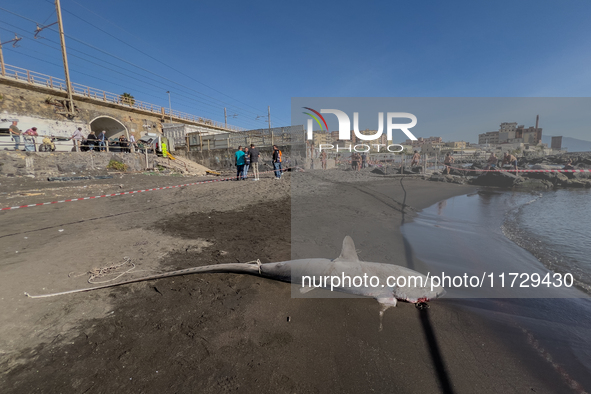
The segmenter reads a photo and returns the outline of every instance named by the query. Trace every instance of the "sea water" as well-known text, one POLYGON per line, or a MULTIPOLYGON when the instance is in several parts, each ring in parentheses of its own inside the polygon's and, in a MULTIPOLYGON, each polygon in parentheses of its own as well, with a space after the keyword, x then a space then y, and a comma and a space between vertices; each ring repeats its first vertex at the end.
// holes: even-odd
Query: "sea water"
POLYGON ((587 189, 579 190, 561 190, 539 193, 533 201, 516 207, 506 219, 502 229, 506 236, 520 246, 530 252, 547 267, 552 271, 564 273, 571 272, 576 279, 578 285, 585 291, 591 295, 591 190, 587 189))
POLYGON ((455 275, 466 273, 476 275, 480 272, 551 273, 572 274, 575 279, 575 286, 559 290, 534 288, 502 289, 496 281, 493 291, 469 288, 449 289, 445 301, 469 310, 499 325, 516 328, 525 335, 518 334, 510 340, 536 343, 536 351, 544 358, 551 357, 550 367, 556 369, 568 385, 579 384, 591 393, 591 247, 589 232, 591 228, 591 190, 563 190, 536 192, 501 191, 497 189, 483 189, 475 193, 456 197, 438 203, 420 212, 413 221, 402 226, 402 232, 415 254, 432 273, 444 272, 455 275))

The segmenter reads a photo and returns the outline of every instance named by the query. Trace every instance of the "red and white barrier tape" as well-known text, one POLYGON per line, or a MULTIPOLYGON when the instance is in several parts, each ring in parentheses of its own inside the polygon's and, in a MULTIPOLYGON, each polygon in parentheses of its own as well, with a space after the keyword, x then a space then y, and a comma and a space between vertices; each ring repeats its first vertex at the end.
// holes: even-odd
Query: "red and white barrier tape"
POLYGON ((459 168, 453 167, 449 167, 452 169, 463 171, 487 172, 515 172, 536 173, 543 172, 566 173, 578 173, 591 172, 591 169, 578 169, 566 170, 564 169, 560 170, 556 169, 548 170, 541 169, 523 170, 495 170, 473 169, 459 168))
MULTIPOLYGON (((132 191, 117 193, 95 196, 85 197, 56 201, 41 203, 18 206, 10 207, 0 208, 0 211, 12 210, 22 208, 34 207, 38 206, 51 205, 61 203, 72 202, 86 200, 90 200, 100 198, 117 196, 128 195, 145 192, 160 190, 171 189, 180 187, 196 185, 216 182, 225 181, 236 179, 236 176, 225 178, 219 178, 210 180, 191 183, 179 185, 147 189, 132 191)), ((270 173, 276 171, 274 170, 259 172, 259 174, 270 173)), ((289 169, 298 167, 289 167, 281 170, 282 172, 286 172, 289 169)))

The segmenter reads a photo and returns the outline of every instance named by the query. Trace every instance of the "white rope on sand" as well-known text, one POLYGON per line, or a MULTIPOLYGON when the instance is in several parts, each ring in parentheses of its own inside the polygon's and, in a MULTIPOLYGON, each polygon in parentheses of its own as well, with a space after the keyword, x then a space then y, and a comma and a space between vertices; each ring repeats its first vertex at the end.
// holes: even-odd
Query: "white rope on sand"
MULTIPOLYGON (((224 268, 234 265, 240 266, 253 264, 257 265, 256 271, 261 274, 261 261, 258 259, 246 263, 232 264, 223 264, 211 266, 197 267, 163 273, 146 277, 134 279, 108 285, 96 286, 98 287, 80 289, 41 295, 31 295, 27 292, 23 293, 30 298, 43 298, 88 291, 112 287, 124 284, 133 283, 149 280, 201 272, 231 272, 226 270, 220 271, 218 267, 224 266, 224 268)), ((87 282, 97 284, 111 282, 117 279, 133 270, 135 266, 128 257, 124 257, 125 262, 111 266, 97 269, 89 272, 91 276, 87 282), (91 282, 92 279, 102 277, 109 275, 115 274, 114 270, 128 263, 133 265, 131 268, 119 274, 115 278, 99 282, 91 282)), ((85 275, 83 274, 77 276, 85 275)))
POLYGON ((81 274, 73 275, 73 272, 69 273, 67 277, 79 277, 87 274, 91 275, 90 276, 87 283, 96 284, 107 283, 113 281, 130 272, 136 268, 135 264, 132 261, 129 257, 125 256, 123 262, 119 264, 115 264, 110 266, 95 268, 90 271, 81 274), (131 268, 121 273, 114 278, 104 281, 96 282, 94 279, 116 274, 118 269, 126 264, 130 264, 131 268))

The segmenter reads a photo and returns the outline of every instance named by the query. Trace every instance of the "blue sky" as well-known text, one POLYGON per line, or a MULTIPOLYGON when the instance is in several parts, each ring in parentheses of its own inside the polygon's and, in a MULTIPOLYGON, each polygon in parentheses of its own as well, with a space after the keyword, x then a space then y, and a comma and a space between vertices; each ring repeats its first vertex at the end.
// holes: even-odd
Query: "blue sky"
MULTIPOLYGON (((591 2, 582 0, 552 1, 499 1, 491 2, 457 1, 318 2, 236 1, 115 1, 61 0, 72 81, 117 93, 129 92, 140 100, 168 107, 167 89, 171 91, 173 108, 223 122, 223 106, 228 107, 228 122, 246 128, 266 127, 267 106, 271 106, 272 126, 288 125, 291 120, 291 97, 587 97, 591 89, 591 22, 591 2)), ((32 40, 35 23, 0 9, 0 37, 4 43, 16 33, 24 38, 17 49, 4 45, 5 63, 60 77, 63 77, 57 32, 48 29, 41 34, 46 39, 32 40)), ((1 3, 0 7, 42 24, 55 22, 54 3, 48 0, 21 0, 1 3)), ((588 129, 568 136, 591 140, 588 129)), ((494 130, 502 120, 529 123, 518 119, 500 119, 484 131, 494 130)))

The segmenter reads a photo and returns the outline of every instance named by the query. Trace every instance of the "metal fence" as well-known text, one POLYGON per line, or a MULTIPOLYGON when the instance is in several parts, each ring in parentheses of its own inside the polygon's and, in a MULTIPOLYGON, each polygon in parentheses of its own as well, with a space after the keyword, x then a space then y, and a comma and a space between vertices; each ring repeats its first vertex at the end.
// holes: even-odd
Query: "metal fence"
MULTIPOLYGON (((244 131, 244 129, 239 127, 228 125, 205 118, 174 110, 157 105, 125 97, 121 95, 93 88, 80 84, 71 82, 72 94, 107 102, 129 108, 133 108, 154 113, 168 117, 172 115, 173 119, 189 121, 219 128, 236 131, 244 131)), ((24 82, 34 85, 41 86, 65 92, 67 91, 65 80, 14 66, 5 64, 5 71, 2 75, 2 77, 24 82)))
POLYGON ((206 134, 197 132, 187 134, 192 151, 194 149, 203 150, 226 149, 235 149, 239 146, 249 146, 251 143, 258 147, 271 147, 272 145, 289 146, 301 144, 305 144, 305 134, 304 125, 280 127, 266 129, 260 129, 237 132, 214 134, 206 134))

